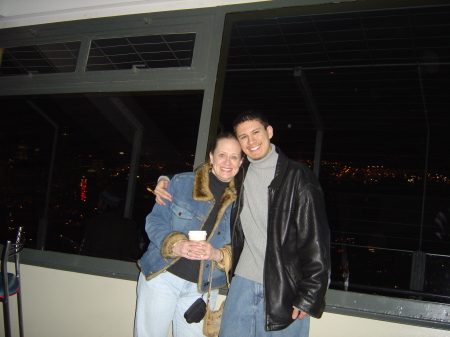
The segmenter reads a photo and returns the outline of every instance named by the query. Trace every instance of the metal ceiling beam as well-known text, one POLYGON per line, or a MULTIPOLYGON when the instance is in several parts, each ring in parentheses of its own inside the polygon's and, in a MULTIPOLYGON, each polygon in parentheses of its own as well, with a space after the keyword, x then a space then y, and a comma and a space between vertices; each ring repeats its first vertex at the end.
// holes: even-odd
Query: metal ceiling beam
POLYGON ((302 95, 305 100, 306 104, 314 123, 317 130, 319 131, 323 131, 323 125, 320 114, 310 88, 303 69, 301 68, 295 68, 294 72, 294 76, 301 91, 302 95))
POLYGON ((299 69, 306 70, 328 70, 343 69, 366 68, 401 67, 408 67, 427 66, 435 66, 450 65, 450 62, 413 62, 409 63, 402 63, 370 64, 352 65, 330 66, 326 66, 298 67, 285 67, 263 68, 250 68, 226 69, 226 72, 245 72, 268 71, 290 71, 299 69))
POLYGON ((47 236, 48 222, 48 217, 50 201, 51 190, 56 154, 56 147, 58 138, 59 130, 59 125, 55 122, 43 111, 35 104, 30 100, 25 100, 28 104, 54 127, 54 132, 52 149, 52 153, 50 162, 49 173, 47 183, 45 206, 43 217, 39 220, 37 241, 36 244, 36 249, 43 250, 45 249, 46 240, 47 236))
POLYGON ((110 100, 118 109, 122 114, 130 123, 134 128, 134 132, 132 154, 131 158, 129 175, 127 191, 124 214, 124 218, 132 218, 132 212, 135 194, 136 183, 139 165, 139 156, 141 148, 143 136, 143 131, 144 129, 141 123, 137 120, 133 114, 123 103, 118 97, 111 97, 110 100))
POLYGON ((322 151, 323 131, 323 125, 320 113, 318 109, 313 95, 310 88, 303 69, 301 68, 295 68, 294 72, 294 76, 297 83, 304 99, 308 110, 314 123, 316 130, 315 157, 314 162, 314 166, 313 170, 318 178, 320 174, 320 168, 322 151))

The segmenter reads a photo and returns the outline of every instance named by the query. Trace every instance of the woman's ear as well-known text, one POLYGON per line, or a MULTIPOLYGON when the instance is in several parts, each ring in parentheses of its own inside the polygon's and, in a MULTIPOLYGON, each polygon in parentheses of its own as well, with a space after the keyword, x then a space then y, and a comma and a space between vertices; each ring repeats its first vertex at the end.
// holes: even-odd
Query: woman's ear
POLYGON ((209 154, 210 162, 210 164, 213 164, 213 155, 211 151, 209 154))

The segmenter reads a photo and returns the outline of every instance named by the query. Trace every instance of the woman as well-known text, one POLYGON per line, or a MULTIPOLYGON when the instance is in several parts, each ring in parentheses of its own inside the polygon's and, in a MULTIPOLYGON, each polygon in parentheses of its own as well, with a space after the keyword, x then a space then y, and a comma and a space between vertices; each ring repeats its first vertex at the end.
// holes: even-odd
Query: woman
POLYGON ((207 292, 209 287, 209 273, 212 263, 216 262, 219 268, 215 268, 212 279, 211 308, 214 307, 219 288, 226 284, 226 277, 223 268, 225 263, 230 263, 230 228, 229 224, 231 205, 236 198, 234 179, 243 160, 240 144, 232 133, 222 133, 213 142, 209 156, 210 162, 202 165, 192 172, 175 175, 169 184, 168 191, 173 197, 166 207, 156 204, 146 219, 146 231, 151 242, 147 251, 138 262, 142 272, 139 277, 137 292, 137 303, 135 325, 135 337, 167 337, 171 322, 174 337, 203 336, 202 331, 203 322, 187 324, 183 314, 196 300, 207 292), (187 235, 190 230, 207 230, 207 241, 189 241, 187 235))

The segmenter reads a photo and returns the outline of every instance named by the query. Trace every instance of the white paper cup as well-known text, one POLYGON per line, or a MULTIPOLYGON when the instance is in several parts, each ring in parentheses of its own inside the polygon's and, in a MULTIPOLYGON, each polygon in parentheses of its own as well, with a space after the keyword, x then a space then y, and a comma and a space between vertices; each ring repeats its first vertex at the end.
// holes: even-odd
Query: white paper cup
POLYGON ((206 231, 189 231, 189 240, 192 241, 205 241, 206 239, 206 235, 207 235, 206 231))

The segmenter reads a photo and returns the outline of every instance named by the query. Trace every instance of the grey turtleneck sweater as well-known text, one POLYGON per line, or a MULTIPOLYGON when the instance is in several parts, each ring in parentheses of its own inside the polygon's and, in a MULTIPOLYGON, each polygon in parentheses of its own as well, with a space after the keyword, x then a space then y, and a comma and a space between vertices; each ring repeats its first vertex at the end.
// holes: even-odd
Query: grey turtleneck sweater
POLYGON ((274 177, 278 157, 278 153, 274 150, 275 146, 271 143, 271 152, 265 157, 259 160, 253 160, 249 158, 250 163, 248 171, 244 181, 244 205, 240 215, 242 225, 245 238, 244 246, 236 270, 236 274, 259 283, 263 283, 263 274, 267 237, 268 197, 268 188, 274 177))

